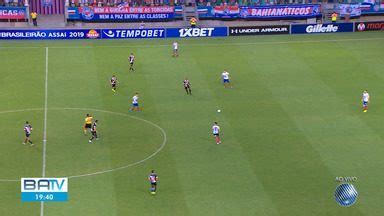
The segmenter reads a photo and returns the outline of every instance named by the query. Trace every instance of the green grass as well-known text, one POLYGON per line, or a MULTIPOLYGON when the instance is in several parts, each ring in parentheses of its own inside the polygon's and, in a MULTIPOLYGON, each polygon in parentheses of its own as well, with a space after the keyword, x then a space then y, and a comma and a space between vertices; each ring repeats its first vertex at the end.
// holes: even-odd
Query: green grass
MULTIPOLYGON (((167 132, 167 144, 157 155, 137 165, 105 174, 69 179, 69 201, 65 203, 45 203, 43 215, 107 215, 312 215, 382 215, 383 185, 384 154, 383 115, 384 109, 383 68, 384 32, 363 33, 316 35, 244 37, 180 40, 180 58, 171 58, 171 40, 57 41, 0 41, 0 132, 1 136, 0 179, 18 179, 22 177, 40 177, 42 172, 46 47, 49 47, 48 73, 48 97, 46 159, 46 176, 51 177, 80 175, 110 169, 134 163, 147 157, 160 148, 164 137, 158 128, 137 118, 148 120, 158 125, 167 132), (356 176, 357 180, 354 184, 359 193, 358 202, 351 207, 340 207, 333 198, 337 176, 356 176), (91 113, 99 120, 100 140, 90 145, 81 128, 86 113, 91 113), (32 138, 36 143, 35 147, 23 146, 23 127, 24 120, 29 120, 34 127, 32 138), (150 196, 147 176, 152 168, 159 174, 159 190, 156 196, 150 196), (368 113, 361 112, 360 95, 365 88, 371 93, 372 102, 368 113), (216 145, 210 131, 212 121, 218 121, 222 129, 222 145, 216 145), (128 113, 132 96, 138 90, 144 112, 128 113), (229 69, 234 89, 224 89, 219 78, 222 69, 229 69), (115 73, 120 82, 117 94, 112 94, 107 81, 115 73), (136 73, 128 72, 127 57, 131 51, 136 54, 136 73), (193 96, 186 96, 181 82, 186 76, 192 81, 193 96), (6 113, 2 111, 29 109, 37 109, 6 113)), ((40 203, 21 203, 20 198, 20 182, 0 182, 0 215, 40 215, 40 203)))

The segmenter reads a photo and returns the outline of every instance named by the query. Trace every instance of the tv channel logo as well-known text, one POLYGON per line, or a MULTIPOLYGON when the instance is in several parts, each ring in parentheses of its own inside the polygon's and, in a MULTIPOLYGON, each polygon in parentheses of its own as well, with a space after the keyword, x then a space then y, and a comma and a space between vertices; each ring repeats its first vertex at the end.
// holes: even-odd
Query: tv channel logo
POLYGON ((54 201, 58 202, 63 201, 68 201, 68 178, 21 178, 21 198, 23 202, 29 202, 50 201, 54 201))
POLYGON ((342 206, 348 207, 353 205, 357 200, 358 194, 357 190, 351 182, 354 182, 358 179, 355 177, 336 177, 336 181, 340 183, 336 188, 334 195, 336 202, 342 206))

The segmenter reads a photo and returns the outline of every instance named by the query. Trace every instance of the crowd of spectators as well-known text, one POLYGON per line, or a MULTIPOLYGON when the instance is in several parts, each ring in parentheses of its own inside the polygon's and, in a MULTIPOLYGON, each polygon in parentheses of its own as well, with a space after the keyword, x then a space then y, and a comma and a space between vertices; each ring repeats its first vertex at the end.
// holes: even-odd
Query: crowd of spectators
MULTIPOLYGON (((184 5, 191 1, 185 0, 70 0, 70 4, 73 6, 87 5, 100 6, 116 6, 120 5, 125 4, 129 6, 152 6, 173 5, 171 6, 178 5, 184 5)), ((322 0, 196 0, 196 6, 210 6, 229 5, 233 6, 237 5, 241 6, 246 5, 259 5, 282 4, 295 4, 316 3, 320 3, 322 0)), ((334 1, 330 0, 328 1, 334 1)))
POLYGON ((9 6, 11 7, 24 6, 24 0, 0 0, 0 6, 9 6))

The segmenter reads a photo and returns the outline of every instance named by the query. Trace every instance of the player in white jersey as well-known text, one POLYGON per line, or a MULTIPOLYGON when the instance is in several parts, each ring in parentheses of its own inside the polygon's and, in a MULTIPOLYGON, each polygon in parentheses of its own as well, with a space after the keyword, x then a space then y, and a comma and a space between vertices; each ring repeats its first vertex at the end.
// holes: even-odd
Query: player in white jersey
POLYGON ((174 57, 178 57, 179 53, 178 55, 178 44, 175 40, 173 43, 173 55, 172 56, 174 57))
POLYGON ((132 98, 132 107, 130 111, 140 111, 138 100, 139 100, 139 96, 137 95, 140 94, 136 92, 134 96, 132 98))
POLYGON ((368 104, 370 101, 370 96, 368 92, 366 91, 368 90, 364 90, 362 96, 363 108, 363 112, 367 112, 368 110, 368 104))
POLYGON ((220 128, 221 127, 219 127, 217 122, 214 122, 214 125, 212 127, 212 132, 215 138, 216 142, 216 144, 221 144, 220 135, 219 137, 220 128))
POLYGON ((224 86, 226 88, 232 88, 230 83, 229 76, 229 71, 228 73, 225 69, 222 73, 222 77, 224 86))

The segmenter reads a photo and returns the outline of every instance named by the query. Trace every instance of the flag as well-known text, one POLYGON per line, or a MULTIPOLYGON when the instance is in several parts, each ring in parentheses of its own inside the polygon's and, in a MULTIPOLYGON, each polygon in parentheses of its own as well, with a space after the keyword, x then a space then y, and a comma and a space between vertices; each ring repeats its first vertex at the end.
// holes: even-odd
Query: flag
POLYGON ((119 10, 120 10, 128 6, 128 3, 126 2, 122 2, 117 6, 119 10))

